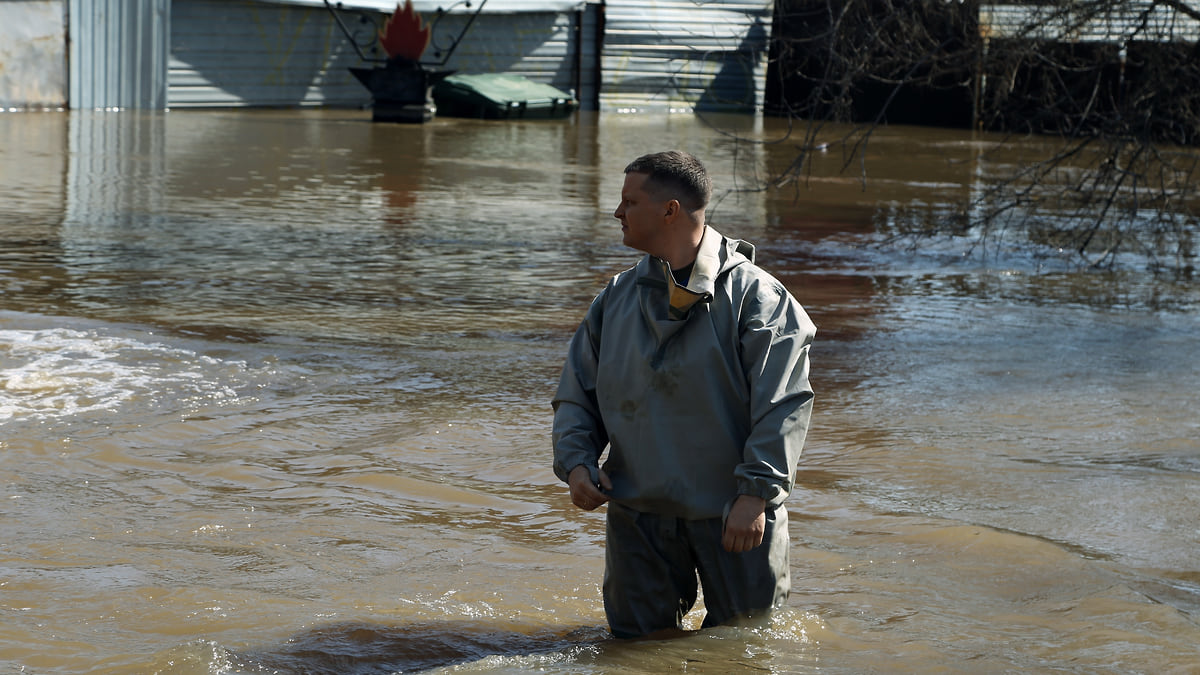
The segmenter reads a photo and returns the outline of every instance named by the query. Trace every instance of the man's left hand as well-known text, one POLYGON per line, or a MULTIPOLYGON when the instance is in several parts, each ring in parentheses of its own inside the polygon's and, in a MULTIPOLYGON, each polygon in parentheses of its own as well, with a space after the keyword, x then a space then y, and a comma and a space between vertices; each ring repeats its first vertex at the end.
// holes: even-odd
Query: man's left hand
POLYGON ((728 552, 737 553, 749 551, 762 543, 765 531, 765 500, 751 495, 740 495, 734 502, 725 523, 722 541, 723 548, 728 552))

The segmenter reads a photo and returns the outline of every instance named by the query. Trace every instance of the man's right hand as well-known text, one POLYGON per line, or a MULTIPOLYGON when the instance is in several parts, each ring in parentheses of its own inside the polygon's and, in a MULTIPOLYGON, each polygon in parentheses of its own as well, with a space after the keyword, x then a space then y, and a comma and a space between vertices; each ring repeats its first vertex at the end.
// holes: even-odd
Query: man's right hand
POLYGON ((612 490, 611 480, 603 470, 599 470, 600 487, 591 482, 591 473, 587 466, 581 464, 575 467, 568 476, 568 483, 572 503, 579 508, 590 512, 610 500, 602 490, 612 490))

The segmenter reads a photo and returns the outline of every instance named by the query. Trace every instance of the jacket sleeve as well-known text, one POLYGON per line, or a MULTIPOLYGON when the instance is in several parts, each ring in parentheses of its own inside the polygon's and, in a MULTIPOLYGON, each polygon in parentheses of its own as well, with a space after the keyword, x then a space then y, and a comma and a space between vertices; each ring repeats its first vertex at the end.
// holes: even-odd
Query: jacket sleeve
POLYGON ((611 287, 611 283, 596 297, 569 344, 568 352, 553 403, 554 416, 552 433, 554 456, 553 468, 556 475, 565 482, 570 472, 580 464, 588 467, 593 484, 599 484, 599 459, 608 442, 608 436, 597 403, 596 388, 604 298, 611 287))
POLYGON ((743 449, 742 462, 735 470, 738 493, 762 497, 772 509, 783 503, 792 488, 794 475, 805 441, 811 417, 813 394, 809 381, 809 352, 816 328, 801 306, 776 279, 759 279, 746 299, 740 329, 741 360, 749 391, 750 432, 743 449))

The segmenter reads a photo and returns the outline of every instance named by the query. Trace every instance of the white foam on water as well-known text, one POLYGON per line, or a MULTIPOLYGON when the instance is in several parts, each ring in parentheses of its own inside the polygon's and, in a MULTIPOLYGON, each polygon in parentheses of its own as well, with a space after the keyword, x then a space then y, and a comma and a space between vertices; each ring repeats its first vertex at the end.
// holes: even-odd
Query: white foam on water
POLYGON ((18 328, 0 328, 0 422, 16 419, 45 420, 117 410, 129 405, 153 408, 160 406, 185 407, 201 404, 234 403, 240 398, 227 376, 247 369, 245 362, 225 361, 155 339, 153 333, 108 327, 84 328, 51 327, 34 329, 18 328))

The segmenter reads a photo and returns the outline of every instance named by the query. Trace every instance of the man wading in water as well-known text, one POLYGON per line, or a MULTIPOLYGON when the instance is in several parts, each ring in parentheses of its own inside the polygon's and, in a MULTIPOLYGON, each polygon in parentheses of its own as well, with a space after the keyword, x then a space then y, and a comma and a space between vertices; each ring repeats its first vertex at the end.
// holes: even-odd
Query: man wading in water
POLYGON ((634 267, 616 275, 592 302, 571 343, 554 401, 554 471, 569 486, 572 503, 587 511, 608 503, 603 597, 609 626, 616 637, 631 638, 682 627, 682 619, 697 600, 697 573, 707 611, 704 628, 744 617, 764 616, 785 602, 790 588, 786 510, 783 506, 807 434, 813 395, 809 383, 809 348, 816 329, 801 306, 777 280, 753 263, 754 246, 724 236, 704 223, 712 184, 703 165, 690 154, 673 151, 642 156, 626 167, 620 204, 613 215, 620 220, 624 244, 648 254, 634 267), (603 468, 598 463, 605 446, 610 450, 603 468))

